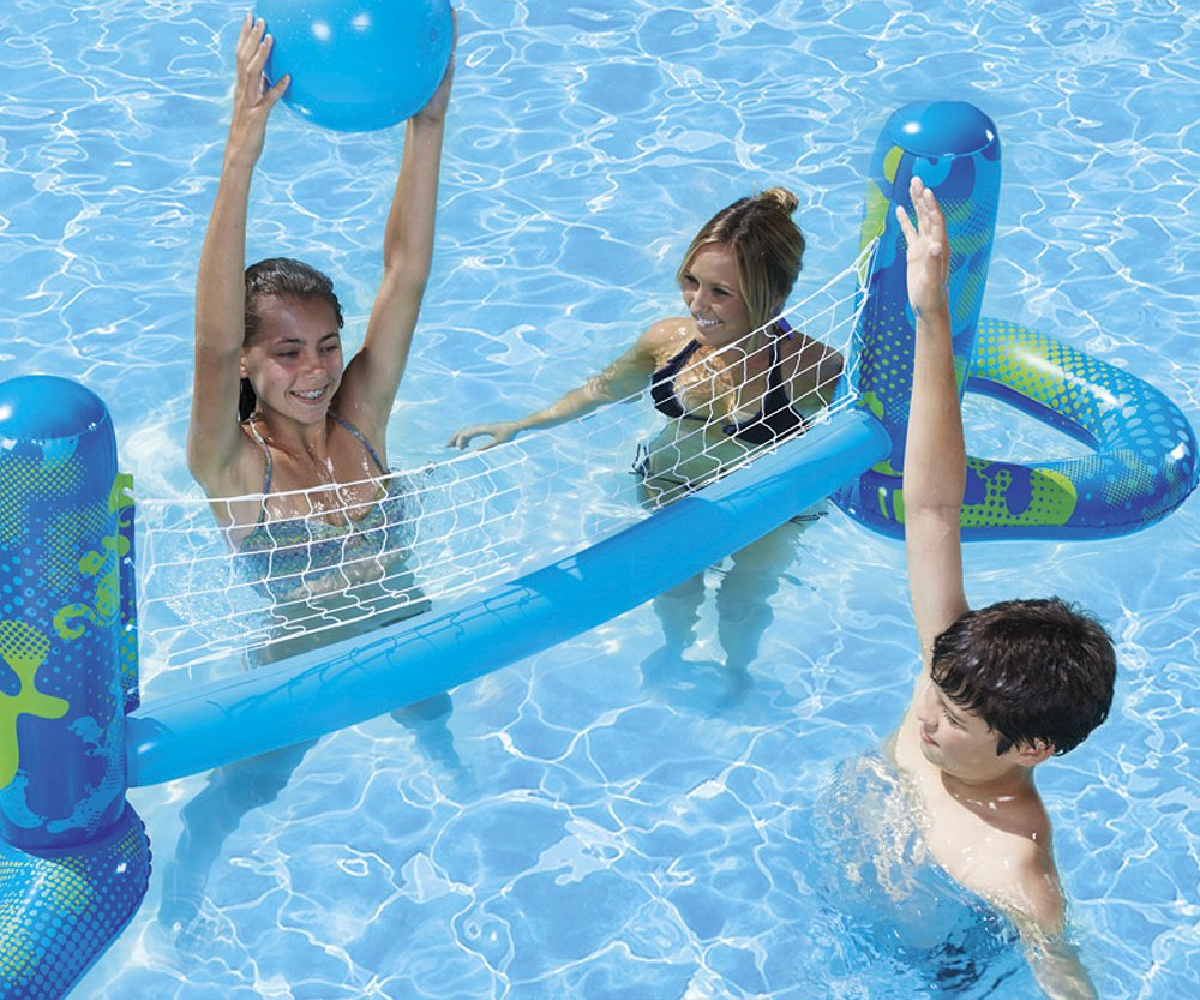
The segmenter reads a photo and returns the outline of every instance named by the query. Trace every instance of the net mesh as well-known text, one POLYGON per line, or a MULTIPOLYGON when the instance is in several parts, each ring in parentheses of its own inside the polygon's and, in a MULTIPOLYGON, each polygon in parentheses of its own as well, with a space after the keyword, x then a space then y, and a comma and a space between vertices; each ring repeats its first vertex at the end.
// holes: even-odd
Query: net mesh
MULTIPOLYGON (((747 383, 732 377, 742 365, 722 369, 699 362, 683 366, 676 380, 677 395, 690 415, 712 419, 665 419, 650 405, 645 388, 566 425, 530 432, 498 447, 457 453, 443 461, 399 471, 348 492, 361 499, 339 506, 335 493, 308 500, 317 530, 311 538, 268 521, 258 527, 254 552, 240 552, 217 525, 210 504, 201 498, 138 499, 139 614, 143 681, 168 671, 193 682, 228 674, 231 662, 252 667, 482 594, 530 570, 587 546, 641 519, 681 493, 743 466, 766 448, 746 446, 723 429, 730 422, 742 424, 760 411, 768 381, 761 365, 749 364, 759 372, 747 383)), ((783 314, 794 330, 846 358, 861 306, 854 264, 783 314)), ((815 361, 795 377, 832 398, 837 367, 815 361)), ((832 406, 807 414, 807 423, 818 423, 851 402, 852 371, 845 371, 832 406)), ((767 352, 769 338, 752 336, 746 340, 767 352)))

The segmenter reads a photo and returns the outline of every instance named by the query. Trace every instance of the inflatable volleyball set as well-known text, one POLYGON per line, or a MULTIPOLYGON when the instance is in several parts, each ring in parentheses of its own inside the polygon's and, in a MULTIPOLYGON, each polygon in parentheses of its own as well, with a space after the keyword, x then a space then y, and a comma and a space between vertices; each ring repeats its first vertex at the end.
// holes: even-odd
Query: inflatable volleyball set
POLYGON ((592 627, 679 581, 668 573, 691 575, 829 494, 860 523, 893 536, 903 532, 901 481, 914 332, 905 289, 905 259, 893 207, 905 203, 914 173, 934 190, 948 218, 955 355, 963 389, 998 396, 1093 447, 1090 458, 1023 465, 972 458, 962 520, 966 537, 1096 537, 1129 532, 1153 523, 1181 503, 1197 482, 1196 442, 1189 424, 1167 398, 1139 379, 1014 323, 977 319, 990 255, 1000 177, 1000 146, 992 121, 968 104, 938 103, 907 106, 889 119, 872 160, 863 240, 878 245, 860 280, 864 307, 853 342, 856 406, 847 407, 747 466, 579 553, 509 584, 468 606, 428 615, 219 684, 203 686, 158 705, 138 706, 132 506, 108 411, 88 389, 66 379, 32 376, 0 383, 0 654, 7 668, 0 680, 0 996, 14 1000, 48 1000, 66 995, 132 918, 149 887, 150 851, 143 825, 125 799, 127 787, 165 781, 333 729, 447 689, 592 627), (667 545, 677 558, 646 561, 667 545))
POLYGON ((870 167, 862 242, 879 241, 859 291, 867 297, 852 346, 855 396, 884 426, 892 440, 889 458, 834 494, 839 505, 863 524, 893 537, 903 537, 902 471, 911 384, 915 326, 907 299, 904 243, 894 209, 905 204, 913 175, 934 191, 946 219, 950 248, 950 300, 955 364, 960 390, 993 397, 1087 445, 1094 453, 1082 458, 1021 464, 969 457, 961 521, 964 539, 1097 538, 1124 535, 1158 521, 1183 501, 1197 483, 1196 439, 1188 420, 1171 400, 1144 380, 1013 321, 978 318, 993 241, 1001 171, 1000 140, 991 119, 966 102, 913 104, 893 114, 881 134, 870 167))

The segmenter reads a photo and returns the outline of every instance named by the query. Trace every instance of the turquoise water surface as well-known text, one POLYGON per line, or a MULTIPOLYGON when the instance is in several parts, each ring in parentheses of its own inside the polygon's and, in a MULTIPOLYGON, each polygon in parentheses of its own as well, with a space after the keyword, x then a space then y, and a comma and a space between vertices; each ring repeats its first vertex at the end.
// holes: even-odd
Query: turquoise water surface
MULTIPOLYGON (((920 967, 903 964, 888 938, 859 939, 822 891, 822 795, 841 760, 874 748, 899 721, 915 668, 900 548, 835 512, 796 537, 778 591, 764 598, 761 579, 712 599, 729 566, 713 569, 695 640, 682 658, 662 653, 661 621, 647 605, 580 638, 453 692, 452 712, 359 725, 245 776, 196 777, 130 793, 152 836, 156 872, 142 913, 74 993, 85 1000, 426 998, 895 998, 948 995, 920 967), (764 635, 749 671, 726 670, 717 621, 764 635)), ((673 270, 693 231, 718 208, 748 191, 783 183, 798 192, 809 249, 802 284, 817 288, 855 258, 867 158, 886 115, 909 100, 971 100, 993 117, 1003 137, 1005 177, 985 313, 1040 329, 1155 383, 1200 424, 1199 141, 1193 109, 1200 78, 1200 14, 1179 2, 590 0, 565 4, 476 0, 460 4, 458 72, 444 164, 435 271, 390 436, 396 466, 442 460, 442 443, 463 423, 521 414, 569 389, 678 304, 673 270)), ((75 376, 106 399, 141 497, 197 496, 184 467, 195 268, 221 159, 240 6, 215 0, 10 0, 0 12, 0 323, 0 377, 39 372, 75 376)), ((967 551, 972 601, 1060 593, 1095 610, 1117 639, 1122 671, 1111 719, 1080 749, 1040 769, 1082 954, 1105 998, 1179 998, 1200 994, 1199 726, 1200 506, 1194 497, 1161 525, 1114 542, 976 544, 967 551)), ((403 133, 334 136, 278 111, 254 188, 248 253, 300 255, 335 276, 356 344, 380 274, 379 248, 403 133)), ((968 446, 974 454, 1030 459, 1076 448, 988 403, 968 402, 968 446)), ((1019 1000, 1039 994, 1019 962, 989 994, 1019 1000)), ((590 472, 629 483, 628 454, 590 472)), ((984 973, 959 984, 960 996, 989 995, 984 973)), ((149 695, 168 681, 162 663, 146 662, 149 695)))

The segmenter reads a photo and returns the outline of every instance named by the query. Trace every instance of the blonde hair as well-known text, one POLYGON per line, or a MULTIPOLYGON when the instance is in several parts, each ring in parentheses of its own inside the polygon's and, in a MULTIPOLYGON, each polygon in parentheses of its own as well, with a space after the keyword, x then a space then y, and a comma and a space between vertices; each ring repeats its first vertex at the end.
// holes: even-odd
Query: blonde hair
POLYGON ((802 267, 805 239, 792 217, 799 201, 791 191, 781 187, 773 187, 751 197, 742 198, 718 212, 699 231, 687 249, 677 274, 677 282, 682 285, 697 253, 704 247, 716 244, 733 248, 739 276, 740 290, 747 307, 754 330, 766 326, 782 308, 802 267))

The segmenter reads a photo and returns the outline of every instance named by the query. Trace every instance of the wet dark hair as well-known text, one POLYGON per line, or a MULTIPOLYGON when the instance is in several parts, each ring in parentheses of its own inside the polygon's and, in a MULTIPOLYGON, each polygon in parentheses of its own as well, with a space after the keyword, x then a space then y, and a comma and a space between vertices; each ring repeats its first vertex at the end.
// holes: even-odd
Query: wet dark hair
MULTIPOLYGON (((264 297, 290 298, 325 301, 333 308, 339 331, 343 326, 343 313, 330 278, 322 272, 300 261, 285 257, 263 259, 245 269, 244 344, 248 344, 257 335, 261 320, 258 310, 259 301, 264 297)), ((239 401, 239 420, 244 421, 252 414, 257 403, 257 398, 249 379, 241 378, 239 401)))
POLYGON ((1000 737, 996 752, 1001 755, 1014 745, 1026 746, 1042 740, 1053 745, 1055 754, 1064 754, 1078 745, 1108 716, 1114 692, 1117 659, 1111 638, 1097 620, 1059 598, 1007 601, 964 613, 935 639, 931 667, 932 680, 955 705, 978 714, 1000 737))

